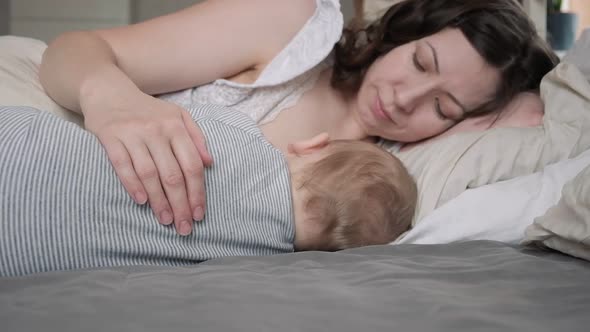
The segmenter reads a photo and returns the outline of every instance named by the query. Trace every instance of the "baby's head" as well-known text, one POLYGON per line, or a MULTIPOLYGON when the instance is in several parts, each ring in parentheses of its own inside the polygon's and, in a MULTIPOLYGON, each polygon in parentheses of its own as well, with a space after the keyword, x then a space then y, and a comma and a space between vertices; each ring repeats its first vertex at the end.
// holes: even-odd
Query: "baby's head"
POLYGON ((417 195, 416 184, 401 162, 394 156, 372 143, 357 141, 329 141, 328 135, 317 135, 311 140, 294 144, 289 147, 288 161, 292 180, 296 235, 295 250, 319 250, 332 251, 361 246, 385 244, 394 240, 409 228, 416 207, 417 195))

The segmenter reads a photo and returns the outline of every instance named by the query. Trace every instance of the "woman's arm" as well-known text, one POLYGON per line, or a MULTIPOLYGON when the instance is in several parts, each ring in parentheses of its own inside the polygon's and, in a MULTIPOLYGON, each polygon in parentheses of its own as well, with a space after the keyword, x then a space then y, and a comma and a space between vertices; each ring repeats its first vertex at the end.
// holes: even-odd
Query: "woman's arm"
POLYGON ((48 93, 59 103, 74 110, 80 110, 79 100, 80 88, 87 87, 90 91, 94 85, 104 88, 98 81, 105 80, 110 84, 124 80, 124 75, 142 91, 150 95, 174 91, 207 83, 219 78, 227 78, 248 70, 260 70, 276 55, 301 28, 315 10, 315 0, 251 0, 245 1, 223 0, 209 0, 178 12, 133 25, 90 32, 73 32, 64 34, 51 43, 44 56, 40 71, 42 82, 48 93), (123 73, 103 73, 103 69, 114 67, 123 73))
POLYGON ((260 71, 298 32, 315 10, 315 0, 210 0, 178 12, 138 24, 106 30, 87 32, 70 32, 59 37, 50 44, 44 55, 40 70, 41 82, 48 94, 60 105, 83 114, 86 127, 100 139, 125 187, 138 203, 148 201, 162 223, 169 223, 173 220, 181 234, 189 234, 191 226, 188 220, 201 218, 205 205, 204 201, 203 166, 211 162, 199 129, 182 108, 149 96, 154 94, 168 92, 200 85, 217 79, 230 77, 249 70, 260 71))

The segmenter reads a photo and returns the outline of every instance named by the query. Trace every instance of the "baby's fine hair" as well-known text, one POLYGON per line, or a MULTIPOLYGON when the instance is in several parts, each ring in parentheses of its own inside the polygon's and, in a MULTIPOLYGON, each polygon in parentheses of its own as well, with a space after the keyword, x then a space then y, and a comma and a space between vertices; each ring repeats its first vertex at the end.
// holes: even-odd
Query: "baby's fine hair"
POLYGON ((343 140, 330 141, 324 152, 326 156, 303 169, 302 188, 307 192, 307 199, 304 203, 307 217, 305 222, 312 222, 322 230, 317 248, 310 248, 314 250, 334 251, 348 248, 389 243, 409 229, 415 210, 417 198, 417 188, 415 182, 399 159, 378 146, 367 142, 343 140))

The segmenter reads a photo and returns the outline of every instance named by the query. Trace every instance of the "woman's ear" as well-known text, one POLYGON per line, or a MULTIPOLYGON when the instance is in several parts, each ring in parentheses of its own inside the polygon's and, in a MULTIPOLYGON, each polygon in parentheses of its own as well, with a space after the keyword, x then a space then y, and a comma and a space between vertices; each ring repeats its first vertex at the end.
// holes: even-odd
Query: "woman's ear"
POLYGON ((304 140, 289 144, 287 148, 289 153, 297 155, 304 155, 312 153, 322 149, 323 148, 328 145, 330 139, 328 134, 324 132, 306 140, 304 140))

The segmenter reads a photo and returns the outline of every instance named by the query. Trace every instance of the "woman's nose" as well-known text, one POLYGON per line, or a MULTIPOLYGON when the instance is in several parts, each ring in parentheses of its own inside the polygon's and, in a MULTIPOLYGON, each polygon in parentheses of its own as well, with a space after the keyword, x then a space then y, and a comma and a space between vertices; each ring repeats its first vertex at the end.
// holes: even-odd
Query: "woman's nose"
POLYGON ((432 88, 428 83, 417 83, 419 84, 405 85, 396 87, 394 95, 395 99, 394 100, 396 108, 405 113, 412 113, 419 101, 424 99, 428 95, 432 88))

